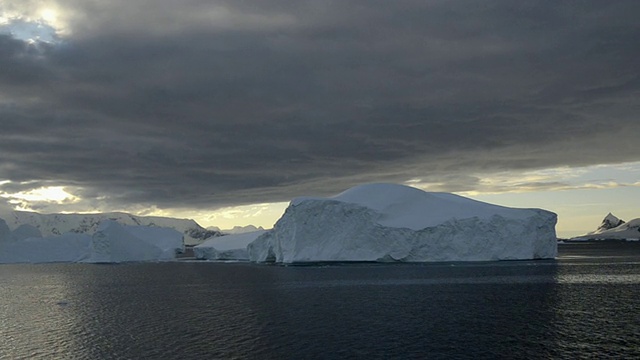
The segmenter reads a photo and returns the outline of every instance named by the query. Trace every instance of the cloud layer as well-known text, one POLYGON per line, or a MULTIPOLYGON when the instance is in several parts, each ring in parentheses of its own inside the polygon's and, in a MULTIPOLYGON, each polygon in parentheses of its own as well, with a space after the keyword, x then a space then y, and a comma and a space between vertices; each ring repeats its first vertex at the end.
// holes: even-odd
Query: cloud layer
MULTIPOLYGON (((562 3, 495 1, 339 1, 333 2, 270 0, 228 1, 123 1, 95 2, 59 0, 48 5, 57 12, 58 42, 29 42, 0 31, 0 171, 0 191, 26 191, 44 186, 68 186, 74 195, 100 208, 124 208, 134 203, 165 208, 209 208, 239 204, 283 201, 302 194, 329 195, 360 182, 411 180, 439 183, 448 191, 473 191, 479 181, 473 174, 633 161, 639 160, 640 108, 640 27, 637 20, 640 4, 636 1, 562 3)), ((42 2, 20 1, 4 5, 5 29, 17 21, 35 21, 42 2)))

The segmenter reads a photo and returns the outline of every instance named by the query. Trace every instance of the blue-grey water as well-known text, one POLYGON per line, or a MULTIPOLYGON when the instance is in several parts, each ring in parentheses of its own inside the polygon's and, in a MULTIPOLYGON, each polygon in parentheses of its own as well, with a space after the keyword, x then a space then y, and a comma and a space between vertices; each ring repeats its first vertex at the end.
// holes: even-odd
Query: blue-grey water
POLYGON ((71 264, 0 265, 0 359, 249 359, 426 358, 439 359, 522 358, 640 358, 640 243, 635 243, 562 244, 557 261, 532 261, 386 265, 368 264, 297 266, 271 266, 193 262, 141 263, 114 265, 71 264))

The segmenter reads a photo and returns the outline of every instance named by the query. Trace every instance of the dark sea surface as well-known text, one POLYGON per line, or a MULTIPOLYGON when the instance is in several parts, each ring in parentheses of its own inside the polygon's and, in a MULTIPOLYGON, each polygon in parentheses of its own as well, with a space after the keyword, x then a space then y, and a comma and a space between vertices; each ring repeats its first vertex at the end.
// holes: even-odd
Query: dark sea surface
POLYGON ((228 264, 198 262, 140 263, 113 265, 75 264, 0 265, 0 359, 336 359, 340 358, 433 359, 640 358, 640 243, 609 242, 559 245, 560 255, 556 261, 519 261, 478 263, 317 265, 309 266, 271 266, 240 263, 228 264))

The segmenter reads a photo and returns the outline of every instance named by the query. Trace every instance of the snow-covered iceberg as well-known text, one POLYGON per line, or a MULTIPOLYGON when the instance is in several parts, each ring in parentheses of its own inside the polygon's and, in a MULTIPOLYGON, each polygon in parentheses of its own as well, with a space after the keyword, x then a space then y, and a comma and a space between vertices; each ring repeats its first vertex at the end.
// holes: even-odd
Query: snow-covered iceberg
POLYGON ((247 250, 247 245, 266 232, 265 230, 255 230, 257 231, 246 232, 218 237, 214 237, 206 241, 202 244, 198 245, 193 248, 195 257, 198 259, 213 260, 249 260, 249 256, 247 250))
POLYGON ((8 242, 0 243, 0 263, 41 263, 64 262, 80 262, 89 260, 91 252, 91 236, 83 234, 67 233, 59 236, 45 237, 34 237, 8 242))
POLYGON ((635 219, 625 222, 614 215, 609 213, 603 220, 600 226, 595 231, 570 239, 576 241, 603 240, 619 240, 636 241, 640 240, 640 218, 635 219))
POLYGON ((430 193, 411 187, 393 184, 368 184, 355 187, 331 198, 312 198, 306 197, 294 199, 271 231, 264 234, 247 246, 250 261, 288 263, 332 261, 394 261, 417 262, 440 261, 474 261, 520 259, 545 259, 557 257, 557 240, 555 231, 556 213, 538 209, 514 209, 481 202, 448 193, 430 193))
POLYGON ((36 263, 59 262, 107 262, 112 263, 132 261, 156 261, 175 259, 176 253, 184 251, 184 245, 183 234, 173 229, 157 227, 141 226, 130 226, 122 225, 114 221, 102 221, 94 235, 71 233, 67 233, 57 236, 39 237, 37 232, 31 227, 18 228, 12 232, 7 232, 6 224, 0 218, 0 263, 36 263), (28 233, 36 236, 24 238, 28 233))
POLYGON ((175 258, 176 254, 184 251, 183 235, 174 229, 156 227, 130 226, 122 225, 114 221, 103 221, 96 232, 92 237, 91 246, 91 256, 87 262, 113 262, 169 260, 175 258))

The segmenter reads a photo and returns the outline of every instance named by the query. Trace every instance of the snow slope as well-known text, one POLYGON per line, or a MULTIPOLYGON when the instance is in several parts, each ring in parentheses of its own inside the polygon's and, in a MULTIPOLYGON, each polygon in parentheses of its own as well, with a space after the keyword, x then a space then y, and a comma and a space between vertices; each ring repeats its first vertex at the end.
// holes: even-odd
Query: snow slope
POLYGON ((41 214, 33 212, 13 211, 0 216, 5 219, 9 228, 13 230, 22 225, 29 225, 39 230, 44 237, 60 235, 66 233, 75 233, 93 235, 97 230, 100 223, 105 220, 112 220, 124 225, 149 226, 171 228, 183 233, 186 245, 194 245, 202 243, 206 239, 215 236, 221 236, 220 232, 205 229, 192 220, 150 216, 137 216, 121 212, 88 214, 41 214))
POLYGON ((248 260, 249 256, 247 250, 247 245, 266 232, 265 230, 256 230, 258 231, 246 232, 212 238, 199 245, 194 247, 194 253, 197 259, 218 260, 248 260))
POLYGON ((622 220, 609 213, 604 219, 602 223, 597 230, 584 235, 573 238, 571 239, 584 241, 593 240, 604 240, 608 239, 619 240, 632 240, 630 241, 640 240, 640 218, 634 219, 626 223, 622 220))
POLYGON ((485 203, 446 193, 428 193, 415 188, 393 184, 368 184, 355 187, 331 198, 319 198, 303 197, 294 199, 272 230, 264 234, 248 245, 250 260, 258 262, 280 262, 285 263, 327 261, 464 261, 553 258, 557 255, 557 242, 555 232, 556 214, 538 209, 513 209, 485 203))

